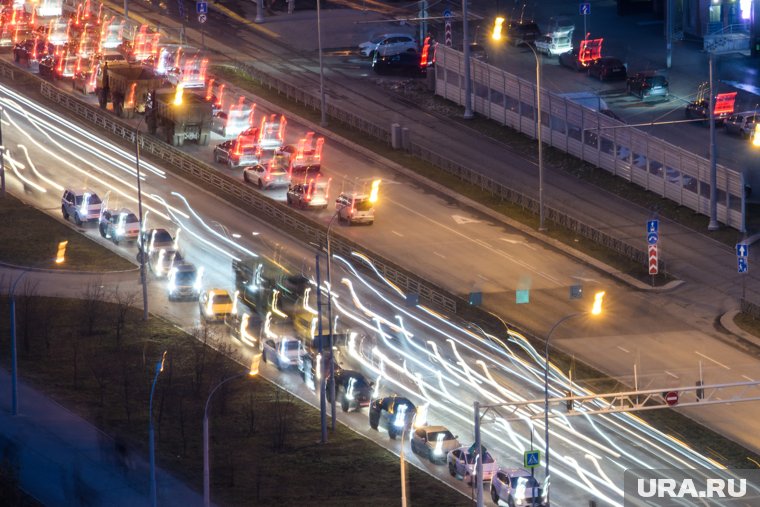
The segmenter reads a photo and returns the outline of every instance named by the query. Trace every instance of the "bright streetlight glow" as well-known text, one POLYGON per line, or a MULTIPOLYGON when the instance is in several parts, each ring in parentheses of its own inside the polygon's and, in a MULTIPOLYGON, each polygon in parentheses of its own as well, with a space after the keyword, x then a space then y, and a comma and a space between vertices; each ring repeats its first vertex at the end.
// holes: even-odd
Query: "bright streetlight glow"
POLYGON ((65 256, 66 248, 68 241, 61 241, 63 242, 59 242, 57 255, 55 261, 56 264, 62 264, 65 260, 65 256))
POLYGON ((505 18, 500 16, 495 18, 494 23, 492 34, 492 38, 495 42, 501 40, 502 36, 503 22, 504 24, 505 18))
POLYGON ((377 179, 372 182, 370 194, 369 199, 370 203, 374 203, 373 204, 377 201, 378 197, 379 186, 381 181, 380 179, 377 179))
POLYGON ((605 291, 598 291, 595 295, 593 306, 591 312, 592 315, 598 315, 602 313, 602 307, 603 299, 605 295, 605 291))

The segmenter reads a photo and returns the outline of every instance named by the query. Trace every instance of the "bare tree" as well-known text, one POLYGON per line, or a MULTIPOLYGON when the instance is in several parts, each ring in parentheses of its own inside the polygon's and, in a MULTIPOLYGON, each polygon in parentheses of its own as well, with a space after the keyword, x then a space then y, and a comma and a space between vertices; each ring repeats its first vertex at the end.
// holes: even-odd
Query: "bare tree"
POLYGON ((43 342, 46 356, 50 355, 52 343, 53 331, 56 327, 60 314, 59 310, 56 305, 47 298, 46 299, 46 303, 40 305, 39 311, 37 313, 35 319, 38 325, 38 332, 43 342))
POLYGON ((191 341, 191 346, 193 354, 194 365, 193 388, 193 393, 196 398, 200 395, 201 390, 207 365, 208 345, 212 332, 210 326, 202 326, 194 329, 192 333, 195 339, 191 341))
POLYGON ((272 420, 272 451, 279 452, 285 450, 288 436, 290 432, 294 406, 292 394, 286 391, 280 389, 276 389, 274 402, 272 404, 271 414, 272 420))
POLYGON ((81 321, 83 324, 83 331, 88 337, 94 334, 96 325, 101 319, 104 307, 105 292, 102 284, 98 282, 94 283, 90 281, 83 292, 81 300, 81 321))
POLYGON ((111 299, 113 302, 113 322, 117 347, 121 347, 121 340, 124 329, 126 325, 127 317, 130 310, 136 303, 138 296, 136 292, 120 292, 118 285, 114 290, 111 299))
POLYGON ((73 367, 72 374, 72 378, 74 389, 78 389, 79 383, 79 370, 78 366, 79 362, 79 357, 81 349, 81 334, 75 330, 71 330, 69 333, 68 342, 72 349, 73 356, 72 361, 73 367))
POLYGON ((89 347, 89 349, 86 354, 86 363, 99 389, 99 406, 104 408, 104 402, 106 390, 110 382, 112 365, 109 364, 111 356, 102 346, 89 347))

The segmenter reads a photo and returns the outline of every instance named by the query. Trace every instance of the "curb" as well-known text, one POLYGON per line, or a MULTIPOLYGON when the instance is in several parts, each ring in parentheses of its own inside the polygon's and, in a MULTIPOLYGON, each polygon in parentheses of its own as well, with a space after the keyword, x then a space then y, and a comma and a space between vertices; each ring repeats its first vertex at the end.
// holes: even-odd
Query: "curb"
POLYGON ((737 315, 741 313, 739 310, 730 310, 720 316, 720 323, 726 330, 760 348, 760 337, 754 335, 743 330, 736 324, 734 320, 737 315))

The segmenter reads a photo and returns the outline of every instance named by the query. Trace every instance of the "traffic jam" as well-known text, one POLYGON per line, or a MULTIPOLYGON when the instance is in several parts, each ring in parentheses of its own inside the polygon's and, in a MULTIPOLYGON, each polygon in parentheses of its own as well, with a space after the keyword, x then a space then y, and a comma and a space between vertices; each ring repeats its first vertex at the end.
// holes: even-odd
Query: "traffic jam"
MULTIPOLYGON (((335 389, 325 388, 327 397, 347 414, 366 411, 365 426, 405 441, 432 473, 439 469, 474 488, 479 465, 494 504, 547 506, 548 486, 537 481, 530 470, 520 467, 520 456, 534 436, 515 433, 503 418, 492 416, 482 435, 488 440, 478 447, 470 439, 473 399, 530 401, 538 391, 542 360, 524 337, 510 331, 508 345, 417 304, 410 309, 405 295, 360 253, 332 259, 331 283, 282 259, 257 254, 236 243, 234 233, 199 238, 189 220, 204 222, 190 207, 183 214, 167 205, 164 210, 150 209, 142 225, 134 210, 121 205, 117 190, 103 187, 100 192, 79 176, 65 183, 60 203, 62 217, 81 227, 92 224, 103 239, 130 250, 163 288, 168 302, 186 303, 204 326, 232 338, 270 368, 299 376, 316 397, 330 378, 335 389), (193 262, 193 244, 212 251, 232 250, 221 267, 193 262), (210 270, 229 275, 230 267, 234 276, 227 289, 219 276, 209 277, 210 270), (367 276, 355 267, 361 264, 375 275, 367 276), (456 427, 467 432, 467 439, 457 436, 456 427), (521 384, 508 380, 517 376, 526 380, 521 384)), ((325 139, 310 131, 292 132, 284 114, 258 107, 254 99, 213 76, 209 59, 200 49, 161 40, 161 34, 147 26, 132 26, 89 1, 79 4, 74 12, 55 11, 52 4, 3 10, 3 37, 15 63, 136 127, 142 121, 149 133, 180 149, 192 147, 193 156, 299 211, 350 224, 373 224, 381 180, 373 176, 359 181, 328 174, 323 165, 325 139)), ((590 453, 606 467, 626 457, 585 441, 589 424, 582 420, 576 427, 556 423, 554 431, 564 447, 557 459, 554 479, 617 505, 618 487, 600 468, 600 463, 583 461, 590 453)), ((635 435, 637 449, 673 447, 700 465, 707 459, 674 443, 636 418, 622 418, 613 424, 635 435)), ((584 393, 560 372, 552 371, 553 384, 580 395, 584 393)), ((526 420, 538 414, 542 407, 527 405, 516 412, 526 420)))

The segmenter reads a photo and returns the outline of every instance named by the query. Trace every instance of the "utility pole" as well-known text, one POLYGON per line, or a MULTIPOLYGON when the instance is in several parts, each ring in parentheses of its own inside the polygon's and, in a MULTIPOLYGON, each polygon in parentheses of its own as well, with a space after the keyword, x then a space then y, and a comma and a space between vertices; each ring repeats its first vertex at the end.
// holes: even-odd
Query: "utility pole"
POLYGON ((420 5, 419 16, 420 20, 419 37, 418 41, 423 41, 427 35, 428 28, 427 25, 428 9, 428 5, 427 0, 420 0, 420 5))
POLYGON ((666 7, 666 34, 665 32, 666 40, 666 68, 670 70, 672 63, 672 45, 674 25, 674 4, 673 0, 666 0, 665 9, 666 7))
POLYGON ((468 29, 468 13, 467 6, 468 0, 462 0, 463 34, 463 46, 464 68, 465 92, 464 105, 465 109, 463 117, 465 119, 472 119, 474 116, 472 109, 472 88, 470 66, 470 49, 468 29))
POLYGON ((4 154, 5 148, 3 144, 2 135, 2 118, 4 114, 4 108, 0 108, 0 197, 5 198, 6 194, 5 168, 4 159, 4 154))
POLYGON ((715 108, 714 77, 714 53, 710 51, 709 56, 709 122, 710 144, 710 202, 709 206, 710 218, 708 226, 708 231, 717 231, 720 227, 717 218, 717 164, 716 135, 714 109, 715 108))

